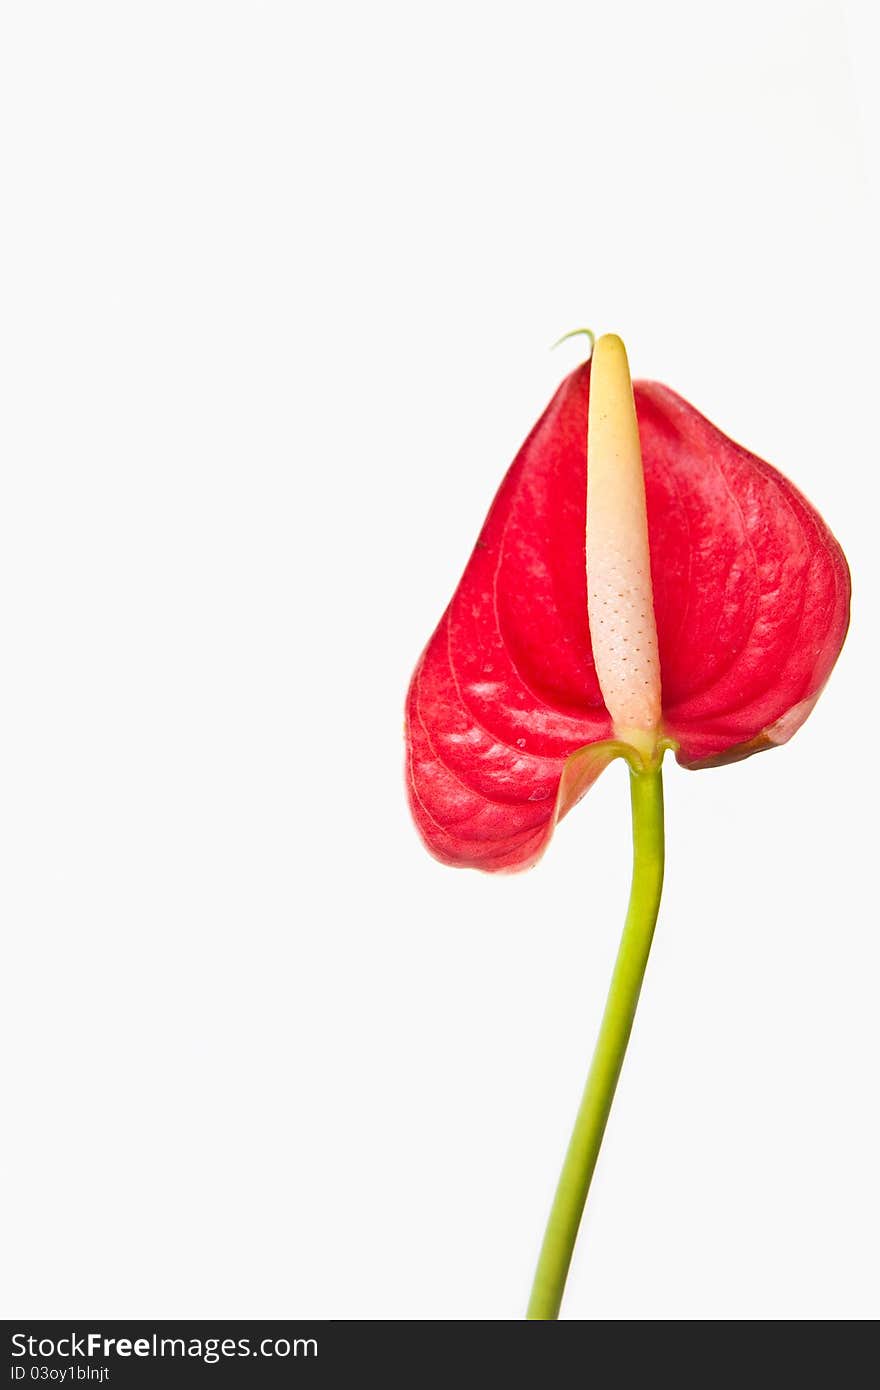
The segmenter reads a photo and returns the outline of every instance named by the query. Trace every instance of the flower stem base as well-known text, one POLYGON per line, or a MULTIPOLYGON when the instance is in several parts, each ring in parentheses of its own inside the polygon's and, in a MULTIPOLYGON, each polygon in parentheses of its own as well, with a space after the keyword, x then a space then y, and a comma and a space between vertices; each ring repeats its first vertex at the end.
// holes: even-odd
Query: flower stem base
POLYGON ((640 771, 630 767, 633 838, 633 876, 628 911, 593 1058, 556 1192, 540 1254, 527 1314, 529 1320, 552 1320, 557 1318, 578 1231, 632 1027, 658 914, 664 871, 664 828, 662 774, 659 762, 640 771))

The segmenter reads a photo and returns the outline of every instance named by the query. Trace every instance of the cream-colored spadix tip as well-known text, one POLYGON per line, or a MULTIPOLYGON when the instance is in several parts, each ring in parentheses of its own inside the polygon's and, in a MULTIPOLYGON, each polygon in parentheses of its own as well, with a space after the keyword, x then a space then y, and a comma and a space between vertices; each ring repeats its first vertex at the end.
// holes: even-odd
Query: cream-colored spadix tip
POLYGON ((653 601, 642 457, 630 373, 625 347, 617 334, 599 337, 592 354, 588 423, 586 559, 588 614, 594 661, 603 698, 620 737, 631 731, 655 732, 661 719, 660 669, 653 601))

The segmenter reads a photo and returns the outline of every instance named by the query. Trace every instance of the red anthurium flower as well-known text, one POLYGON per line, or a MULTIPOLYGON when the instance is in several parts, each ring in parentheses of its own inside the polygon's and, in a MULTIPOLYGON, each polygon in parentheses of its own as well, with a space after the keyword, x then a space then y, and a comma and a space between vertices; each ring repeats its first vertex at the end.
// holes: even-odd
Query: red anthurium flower
POLYGON ((459 586, 414 672, 407 703, 408 784, 413 815, 428 849, 444 862, 492 871, 526 868, 540 856, 555 826, 614 756, 649 759, 668 747, 688 769, 722 764, 787 741, 811 711, 841 648, 848 622, 849 578, 843 552, 815 510, 783 475, 726 437, 676 393, 654 382, 630 383, 621 340, 600 338, 592 359, 567 377, 522 447, 500 487, 459 586), (629 391, 630 426, 620 403, 629 391))
POLYGON ((633 831, 633 875, 629 906, 596 1047, 541 1246, 527 1318, 557 1318, 576 1237, 635 1014, 660 905, 664 866, 663 755, 671 747, 686 768, 725 763, 786 741, 807 717, 841 648, 848 620, 849 580, 843 553, 816 512, 783 476, 730 440, 665 386, 632 382, 621 339, 607 334, 596 343, 591 362, 568 376, 522 448, 500 488, 460 584, 413 676, 407 706, 409 792, 415 820, 430 851, 445 862, 493 871, 527 867, 542 853, 557 820, 572 807, 613 757, 629 762, 633 831))

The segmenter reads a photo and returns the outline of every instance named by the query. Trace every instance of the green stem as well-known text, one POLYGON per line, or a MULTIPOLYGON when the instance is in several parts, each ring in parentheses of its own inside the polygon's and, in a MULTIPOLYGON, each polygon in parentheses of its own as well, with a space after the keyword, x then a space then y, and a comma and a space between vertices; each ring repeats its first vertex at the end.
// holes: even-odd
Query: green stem
POLYGON ((633 876, 628 910, 593 1059, 556 1192, 539 1259, 526 1318, 546 1321, 557 1319, 578 1230, 629 1039, 658 914, 664 867, 664 832, 662 775, 659 763, 642 771, 630 770, 633 835, 633 876))

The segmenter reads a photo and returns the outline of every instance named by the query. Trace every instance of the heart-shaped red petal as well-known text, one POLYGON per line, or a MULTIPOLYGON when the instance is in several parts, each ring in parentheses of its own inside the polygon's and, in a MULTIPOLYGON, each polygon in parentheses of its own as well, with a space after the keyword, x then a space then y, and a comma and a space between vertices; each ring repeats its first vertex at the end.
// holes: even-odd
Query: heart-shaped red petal
MULTIPOLYGON (((590 369, 587 363, 567 377, 521 449, 496 496, 464 575, 412 678, 407 704, 408 783, 414 819, 429 849, 445 862, 494 870, 526 867, 539 857, 555 825, 618 751, 591 657, 585 555, 587 421, 590 369)), ((662 678, 663 728, 683 766, 696 767, 731 761, 787 740, 807 716, 830 672, 847 631, 850 585, 844 554, 818 514, 786 478, 732 441, 672 391, 655 383, 634 384, 644 468, 654 601, 662 678)))

